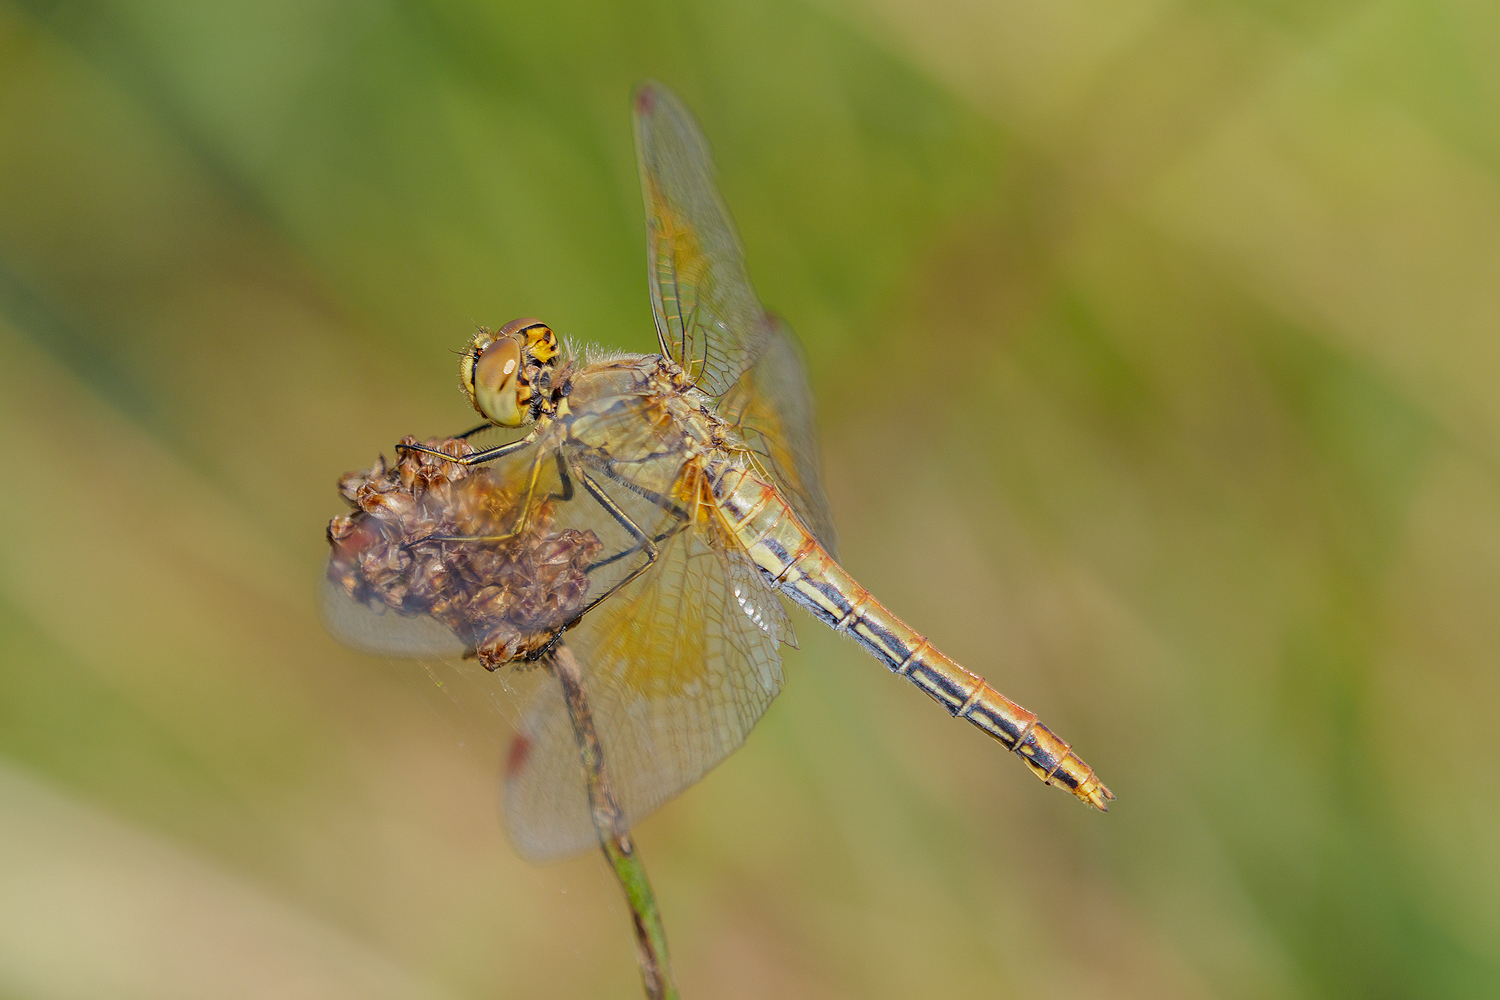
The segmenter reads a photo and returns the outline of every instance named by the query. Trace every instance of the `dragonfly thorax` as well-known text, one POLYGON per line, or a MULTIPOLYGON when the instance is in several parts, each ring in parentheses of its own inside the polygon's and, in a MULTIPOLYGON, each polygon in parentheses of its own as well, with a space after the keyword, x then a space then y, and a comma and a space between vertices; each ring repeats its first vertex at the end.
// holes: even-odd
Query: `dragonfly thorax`
POLYGON ((545 324, 533 317, 512 320, 495 332, 481 328, 472 339, 460 362, 461 386, 478 413, 493 424, 514 427, 532 422, 549 409, 556 366, 560 351, 555 333, 545 324))

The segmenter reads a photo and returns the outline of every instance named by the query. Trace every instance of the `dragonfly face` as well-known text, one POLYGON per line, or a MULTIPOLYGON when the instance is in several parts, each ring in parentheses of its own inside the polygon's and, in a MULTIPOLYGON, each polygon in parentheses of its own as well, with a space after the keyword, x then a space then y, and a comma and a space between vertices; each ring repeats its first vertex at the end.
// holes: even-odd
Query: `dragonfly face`
MULTIPOLYGON (((1089 767, 1034 716, 944 655, 882 606, 838 564, 831 512, 823 489, 810 392, 796 336, 760 303, 746 273, 743 248, 714 181, 707 142, 685 106, 666 88, 648 84, 636 94, 635 129, 647 224, 648 285, 661 356, 595 352, 570 357, 545 323, 526 318, 474 335, 461 361, 461 385, 475 409, 492 425, 527 429, 508 443, 477 451, 466 439, 402 441, 395 464, 345 476, 340 486, 354 511, 333 521, 325 619, 336 635, 358 648, 393 654, 473 657, 489 670, 546 658, 561 640, 579 661, 603 752, 627 826, 633 825, 738 748, 783 684, 779 647, 794 637, 778 592, 855 641, 895 672, 1020 756, 1038 776, 1102 810, 1113 796, 1089 767)), ((506 818, 513 843, 530 860, 560 858, 595 846, 596 836, 571 722, 557 684, 537 687, 517 731, 506 774, 506 818)))
POLYGON ((515 427, 534 421, 548 405, 559 349, 555 333, 540 320, 524 318, 511 321, 495 332, 482 329, 475 334, 460 361, 460 383, 473 406, 485 419, 498 426, 515 427))

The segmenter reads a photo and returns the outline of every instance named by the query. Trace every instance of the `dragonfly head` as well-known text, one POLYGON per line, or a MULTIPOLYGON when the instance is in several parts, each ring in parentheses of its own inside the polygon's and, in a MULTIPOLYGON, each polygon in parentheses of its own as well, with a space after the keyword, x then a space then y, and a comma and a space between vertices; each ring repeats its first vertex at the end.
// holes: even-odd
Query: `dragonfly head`
POLYGON ((516 427, 535 420, 551 397, 550 389, 559 353, 556 334, 538 319, 524 318, 511 321, 497 331, 479 330, 462 356, 460 367, 461 386, 476 410, 486 419, 497 425, 516 427))

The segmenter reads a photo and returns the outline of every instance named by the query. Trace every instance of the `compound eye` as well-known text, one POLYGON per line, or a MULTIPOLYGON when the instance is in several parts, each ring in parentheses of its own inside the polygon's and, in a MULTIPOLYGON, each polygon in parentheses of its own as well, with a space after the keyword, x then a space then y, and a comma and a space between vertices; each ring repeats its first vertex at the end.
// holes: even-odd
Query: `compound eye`
POLYGON ((491 421, 504 426, 519 426, 523 420, 518 398, 518 384, 521 366, 521 345, 512 337, 501 337, 485 349, 475 362, 473 374, 475 403, 480 412, 491 421))

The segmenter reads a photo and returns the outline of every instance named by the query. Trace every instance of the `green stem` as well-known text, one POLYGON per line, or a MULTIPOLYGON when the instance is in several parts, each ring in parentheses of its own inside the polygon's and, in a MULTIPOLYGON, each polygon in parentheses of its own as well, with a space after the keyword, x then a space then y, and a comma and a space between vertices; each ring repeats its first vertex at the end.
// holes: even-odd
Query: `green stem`
POLYGON ((603 754, 577 660, 564 644, 559 643, 552 652, 549 665, 562 687, 578 746, 587 787, 592 817, 603 853, 622 888, 631 912, 643 985, 650 1000, 677 1000, 679 995, 671 974, 664 930, 645 868, 636 857, 623 816, 606 771, 603 754))

